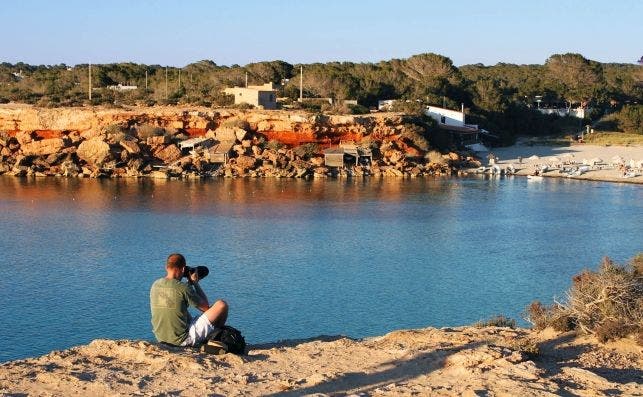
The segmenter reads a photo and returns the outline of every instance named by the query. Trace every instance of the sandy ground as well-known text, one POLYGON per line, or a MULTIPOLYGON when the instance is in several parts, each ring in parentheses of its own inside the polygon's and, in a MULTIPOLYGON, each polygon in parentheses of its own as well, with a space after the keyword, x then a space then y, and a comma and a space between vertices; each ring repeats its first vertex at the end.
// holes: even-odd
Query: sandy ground
POLYGON ((253 346, 247 356, 207 355, 192 349, 173 348, 142 341, 95 340, 88 345, 51 353, 41 357, 0 364, 0 395, 136 395, 289 396, 312 395, 408 396, 413 395, 461 396, 643 395, 643 349, 630 339, 599 346, 592 338, 521 329, 469 327, 396 331, 385 336, 358 341, 341 337, 325 337, 304 341, 290 341, 267 345, 253 346), (540 352, 534 353, 533 346, 538 346, 540 352))
MULTIPOLYGON (((622 172, 612 165, 612 159, 616 156, 622 157, 628 165, 630 160, 639 161, 643 160, 643 146, 601 146, 582 144, 576 144, 564 147, 556 146, 533 146, 518 144, 510 147, 493 149, 492 153, 499 157, 499 164, 502 169, 512 163, 518 170, 517 175, 527 175, 532 173, 538 164, 553 164, 551 160, 554 156, 563 160, 572 161, 582 165, 583 159, 588 160, 598 158, 604 161, 595 169, 573 179, 635 183, 643 183, 643 169, 638 172, 639 176, 632 178, 622 178, 622 172), (526 160, 533 155, 540 156, 537 160, 526 160), (519 156, 524 159, 521 165, 518 160, 519 156), (566 156, 564 155, 573 155, 573 157, 566 156)), ((556 170, 545 172, 544 177, 565 177, 556 170)), ((482 163, 486 166, 486 158, 482 163)))

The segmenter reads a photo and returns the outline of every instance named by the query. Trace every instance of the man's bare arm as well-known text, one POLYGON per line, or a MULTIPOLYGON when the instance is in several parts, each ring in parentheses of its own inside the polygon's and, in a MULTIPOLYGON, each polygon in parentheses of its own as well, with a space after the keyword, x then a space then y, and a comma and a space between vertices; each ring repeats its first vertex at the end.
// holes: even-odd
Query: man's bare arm
POLYGON ((190 283, 194 288, 195 292, 196 292, 200 299, 200 303, 197 307, 200 311, 204 312, 210 308, 209 303, 207 297, 204 292, 201 288, 198 282, 198 276, 195 272, 189 279, 190 283))

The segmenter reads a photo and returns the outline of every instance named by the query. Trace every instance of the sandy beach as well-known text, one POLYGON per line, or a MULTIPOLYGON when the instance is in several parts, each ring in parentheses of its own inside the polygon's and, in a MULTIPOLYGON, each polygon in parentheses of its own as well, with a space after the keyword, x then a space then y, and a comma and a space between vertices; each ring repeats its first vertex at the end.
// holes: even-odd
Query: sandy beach
MULTIPOLYGON (((619 170, 616 157, 622 157, 624 164, 629 164, 632 159, 635 163, 643 161, 643 146, 602 146, 583 144, 574 144, 570 146, 544 146, 521 144, 519 143, 513 146, 491 150, 499 159, 498 164, 502 169, 512 164, 517 168, 517 175, 531 175, 539 165, 550 165, 565 162, 573 162, 577 166, 582 165, 584 160, 588 162, 594 159, 602 160, 589 171, 579 176, 572 176, 573 179, 643 184, 643 170, 640 169, 636 171, 637 176, 628 178, 622 178, 622 170, 619 170), (533 156, 538 156, 538 159, 528 159, 533 156), (522 157, 522 163, 518 160, 522 157)), ((543 177, 567 177, 555 169, 543 173, 543 177)), ((486 166, 486 157, 483 162, 486 166)))
POLYGON ((630 339, 600 345, 591 338, 545 331, 537 332, 525 329, 463 327, 396 331, 381 337, 359 340, 342 337, 323 337, 302 341, 292 341, 252 346, 248 356, 208 355, 192 349, 175 348, 142 341, 96 340, 87 345, 48 354, 41 357, 0 364, 0 395, 7 395, 162 395, 263 396, 335 395, 386 396, 424 395, 454 396, 643 395, 643 349, 630 339))

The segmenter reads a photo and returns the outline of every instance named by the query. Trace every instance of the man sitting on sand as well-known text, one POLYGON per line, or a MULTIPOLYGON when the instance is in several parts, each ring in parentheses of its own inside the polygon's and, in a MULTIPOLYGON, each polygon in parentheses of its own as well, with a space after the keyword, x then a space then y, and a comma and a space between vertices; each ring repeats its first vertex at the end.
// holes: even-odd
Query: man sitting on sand
POLYGON ((223 300, 218 300, 210 307, 206 296, 198 283, 199 279, 197 272, 191 273, 186 283, 181 282, 186 266, 185 258, 181 254, 173 253, 167 259, 165 267, 167 274, 153 283, 150 292, 151 319, 154 335, 158 341, 177 346, 194 346, 203 343, 216 327, 221 327, 225 324, 228 313, 228 305, 223 300), (204 313, 197 318, 192 320, 188 310, 188 306, 196 307, 204 313))

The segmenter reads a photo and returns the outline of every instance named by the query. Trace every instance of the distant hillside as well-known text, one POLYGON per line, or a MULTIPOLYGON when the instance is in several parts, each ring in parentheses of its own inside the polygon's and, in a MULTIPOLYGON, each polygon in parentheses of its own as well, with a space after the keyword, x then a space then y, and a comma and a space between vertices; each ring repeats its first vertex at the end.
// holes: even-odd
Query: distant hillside
MULTIPOLYGON (((223 87, 246 84, 258 84, 270 81, 283 84, 277 95, 291 101, 299 97, 300 66, 304 66, 303 81, 304 96, 343 99, 357 99, 362 106, 375 107, 379 99, 405 99, 458 109, 463 103, 474 121, 479 121, 508 140, 516 134, 536 134, 551 133, 556 124, 532 111, 537 100, 544 105, 558 106, 585 105, 597 109, 594 116, 600 116, 604 109, 618 109, 625 104, 641 103, 643 96, 643 68, 635 64, 607 64, 589 60, 578 54, 554 54, 541 65, 517 65, 500 63, 494 66, 474 65, 456 67, 449 58, 437 54, 425 53, 406 58, 372 63, 338 62, 292 65, 282 61, 257 62, 246 65, 220 66, 207 59, 180 68, 128 63, 92 65, 92 101, 88 101, 89 65, 56 65, 0 64, 0 102, 18 102, 49 106, 76 106, 86 104, 187 104, 207 106, 226 106, 232 104, 232 98, 222 93, 223 87), (118 84, 138 87, 132 90, 122 91, 107 88, 118 84)), ((311 110, 320 112, 319 104, 311 110)))

